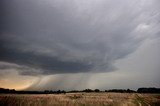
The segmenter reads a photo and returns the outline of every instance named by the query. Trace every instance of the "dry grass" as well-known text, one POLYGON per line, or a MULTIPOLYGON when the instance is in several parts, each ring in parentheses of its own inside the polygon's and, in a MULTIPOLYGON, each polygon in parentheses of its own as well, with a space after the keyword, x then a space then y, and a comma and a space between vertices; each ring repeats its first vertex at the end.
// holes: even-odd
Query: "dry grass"
POLYGON ((102 92, 100 93, 76 93, 58 94, 34 94, 36 95, 30 94, 1 94, 0 97, 0 106, 150 106, 160 106, 160 94, 145 94, 127 93, 106 93, 102 92))

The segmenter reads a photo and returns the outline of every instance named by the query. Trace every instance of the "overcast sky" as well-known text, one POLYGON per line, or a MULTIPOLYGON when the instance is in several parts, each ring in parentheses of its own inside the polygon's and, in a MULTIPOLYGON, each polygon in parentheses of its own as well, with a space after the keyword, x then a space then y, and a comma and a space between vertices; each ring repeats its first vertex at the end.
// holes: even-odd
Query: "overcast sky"
POLYGON ((136 89, 139 87, 160 87, 160 39, 160 0, 1 0, 0 3, 0 77, 0 87, 19 89, 37 90, 52 89, 56 90, 59 89, 69 90, 74 89, 82 89, 89 88, 93 89, 97 88, 101 89, 124 88, 136 89))

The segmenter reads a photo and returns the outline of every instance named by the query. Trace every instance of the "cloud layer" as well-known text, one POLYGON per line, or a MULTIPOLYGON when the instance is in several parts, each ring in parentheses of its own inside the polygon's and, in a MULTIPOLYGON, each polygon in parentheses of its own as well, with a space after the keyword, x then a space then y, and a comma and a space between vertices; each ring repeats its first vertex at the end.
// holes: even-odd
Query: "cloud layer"
MULTIPOLYGON (((61 0, 11 0, 2 0, 2 6, 0 12, 2 14, 2 18, 0 20, 0 61, 19 65, 21 68, 21 74, 26 75, 31 75, 42 74, 46 75, 64 73, 72 73, 95 72, 108 72, 113 71, 117 68, 113 65, 115 61, 123 58, 132 53, 142 44, 145 39, 155 39, 159 38, 159 31, 160 27, 159 23, 160 15, 159 13, 160 9, 158 5, 159 0, 136 0, 132 1, 124 0, 87 0, 89 1, 83 0, 80 1, 76 0, 67 0, 69 1, 61 0)), ((6 67, 0 64, 1 71, 6 67)))

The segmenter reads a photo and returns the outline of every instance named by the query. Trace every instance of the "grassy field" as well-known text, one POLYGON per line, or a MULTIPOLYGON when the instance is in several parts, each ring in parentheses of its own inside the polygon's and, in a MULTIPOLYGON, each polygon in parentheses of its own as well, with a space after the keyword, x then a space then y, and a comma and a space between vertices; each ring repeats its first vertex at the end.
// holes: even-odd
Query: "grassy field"
POLYGON ((147 94, 129 93, 112 93, 101 92, 97 93, 75 93, 57 94, 0 94, 0 106, 160 106, 160 94, 147 94))

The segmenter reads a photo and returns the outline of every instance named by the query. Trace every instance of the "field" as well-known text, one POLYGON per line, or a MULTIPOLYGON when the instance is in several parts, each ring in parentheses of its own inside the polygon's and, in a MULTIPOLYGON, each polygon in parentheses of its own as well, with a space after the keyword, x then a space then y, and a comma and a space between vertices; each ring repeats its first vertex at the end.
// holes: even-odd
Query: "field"
POLYGON ((148 94, 130 93, 114 93, 101 92, 97 93, 75 93, 57 94, 0 94, 0 106, 160 106, 160 94, 148 94))

